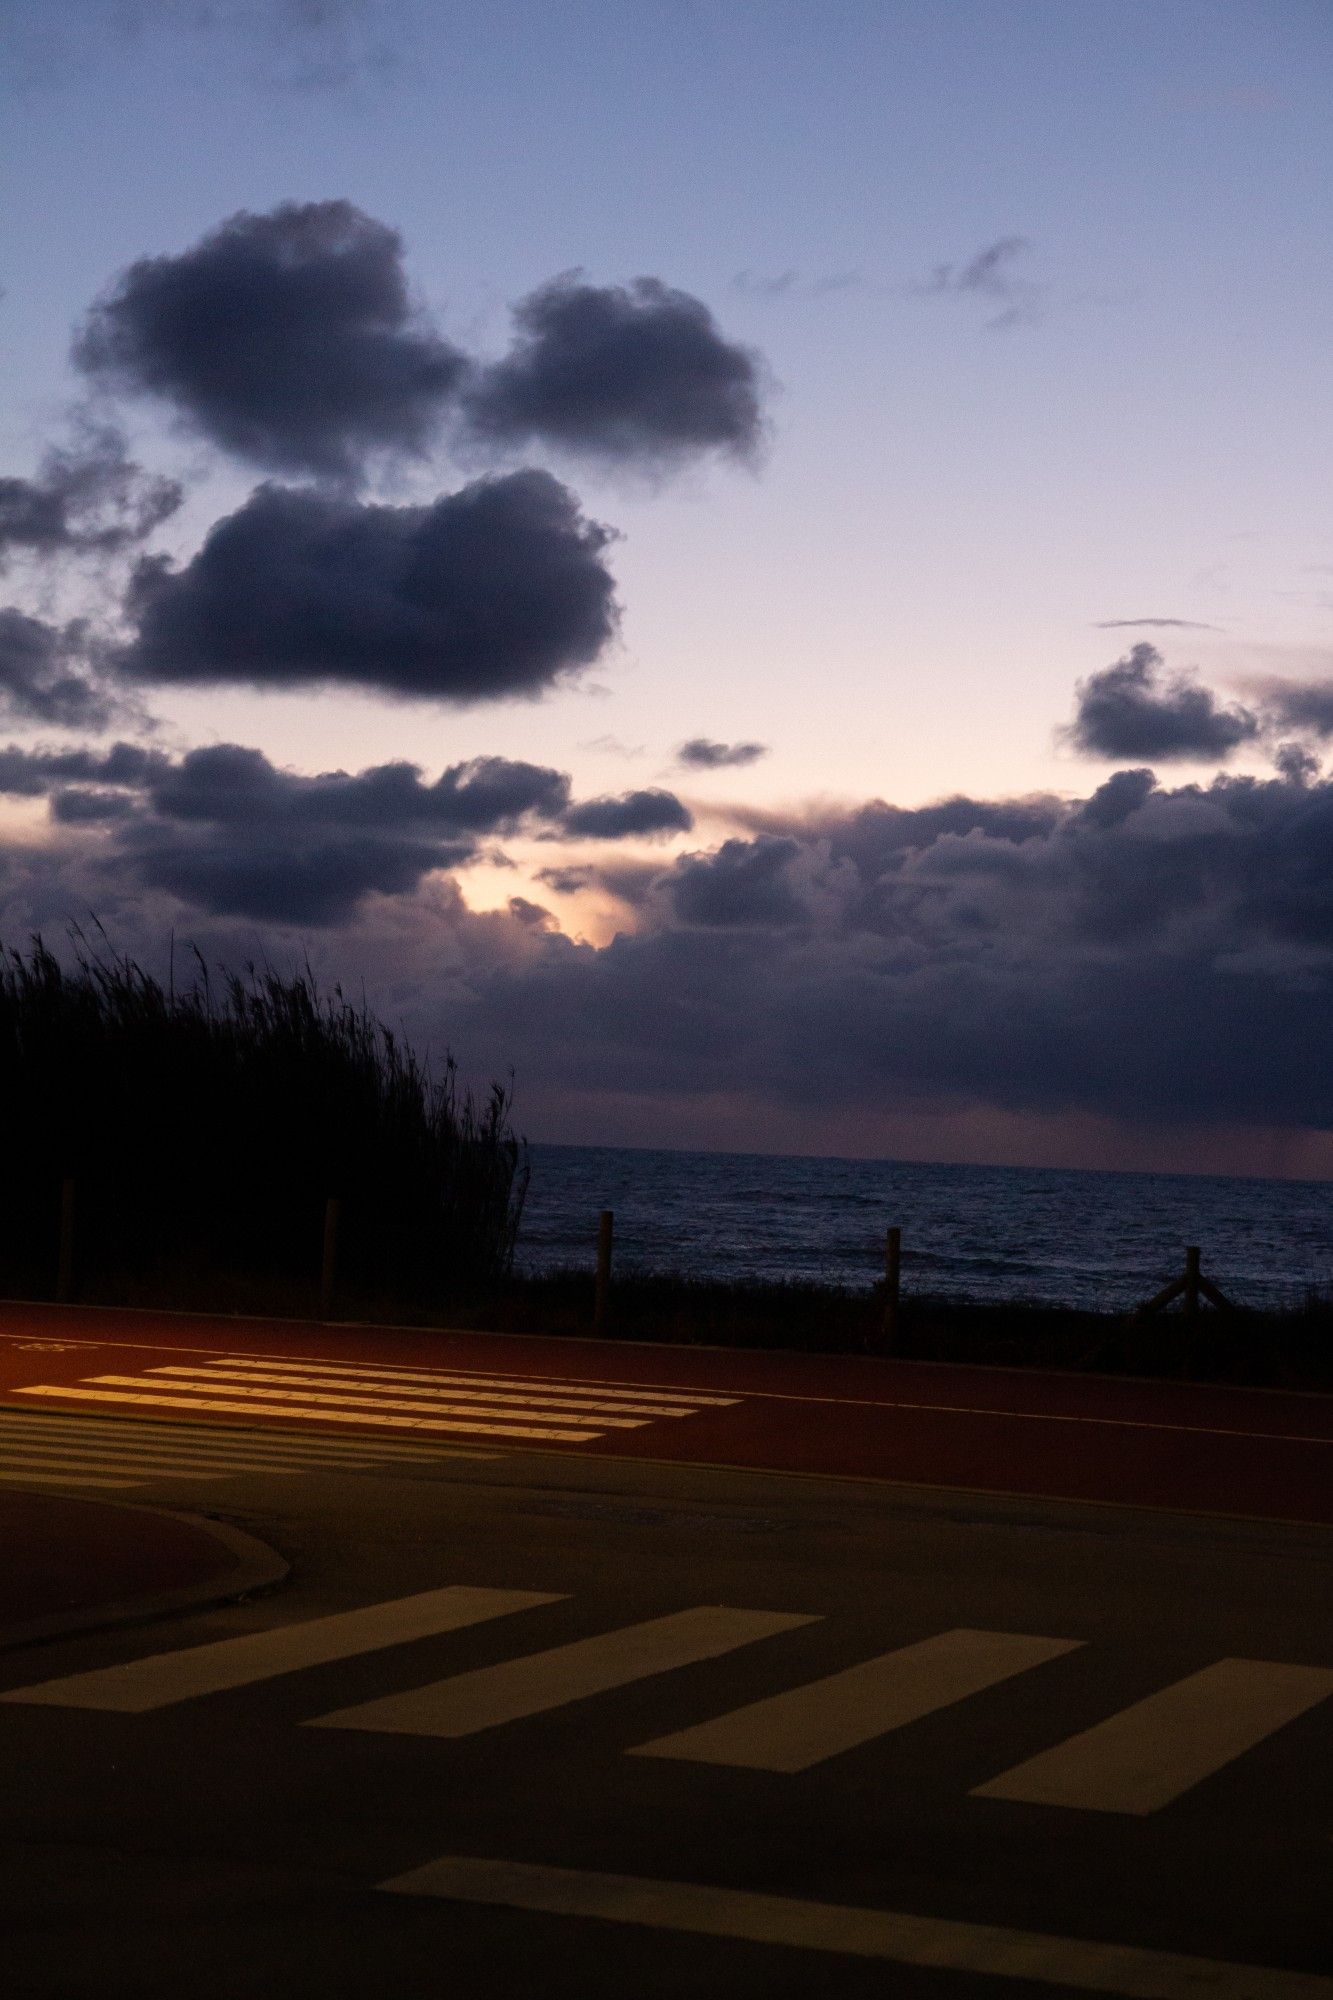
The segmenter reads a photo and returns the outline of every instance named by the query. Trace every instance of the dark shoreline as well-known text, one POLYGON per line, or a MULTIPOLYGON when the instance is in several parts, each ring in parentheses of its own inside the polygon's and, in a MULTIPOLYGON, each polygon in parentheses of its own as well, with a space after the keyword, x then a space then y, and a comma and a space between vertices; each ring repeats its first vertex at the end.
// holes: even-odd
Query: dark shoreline
MULTIPOLYGON (((1311 1296, 1302 1307, 1286 1311, 1202 1310, 1193 1322, 1176 1309, 1147 1318, 1032 1301, 984 1302, 918 1293, 902 1298, 893 1343, 884 1339, 883 1286, 856 1289, 804 1283, 743 1284, 629 1270, 617 1272, 602 1337, 615 1341, 836 1354, 888 1354, 907 1359, 1333 1392, 1333 1299, 1311 1296)), ((587 1338, 594 1333, 594 1282, 586 1269, 519 1277, 427 1302, 349 1288, 340 1291, 332 1317, 347 1322, 587 1338)), ((308 1319, 319 1311, 312 1286, 180 1268, 137 1276, 110 1273, 80 1290, 82 1304, 308 1319)))

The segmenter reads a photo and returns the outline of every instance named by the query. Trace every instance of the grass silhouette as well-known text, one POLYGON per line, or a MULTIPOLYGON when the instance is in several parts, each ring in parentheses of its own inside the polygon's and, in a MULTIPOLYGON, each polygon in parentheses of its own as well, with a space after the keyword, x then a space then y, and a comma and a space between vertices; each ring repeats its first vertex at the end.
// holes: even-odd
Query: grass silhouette
POLYGON ((305 1310, 318 1274, 325 1200, 340 1199, 339 1282, 351 1292, 425 1305, 496 1283, 510 1267, 527 1175, 526 1148, 511 1129, 511 1092, 497 1083, 480 1103, 461 1089, 452 1057, 438 1076, 363 1005, 352 1005, 337 986, 323 994, 308 968, 289 977, 250 965, 240 974, 215 971, 192 951, 187 981, 162 983, 130 959, 76 931, 74 964, 63 965, 38 936, 26 953, 0 947, 0 1286, 11 1294, 49 1295, 55 1269, 61 1183, 76 1181, 76 1276, 87 1296, 147 1299, 166 1288, 161 1302, 246 1304, 254 1299, 305 1310))

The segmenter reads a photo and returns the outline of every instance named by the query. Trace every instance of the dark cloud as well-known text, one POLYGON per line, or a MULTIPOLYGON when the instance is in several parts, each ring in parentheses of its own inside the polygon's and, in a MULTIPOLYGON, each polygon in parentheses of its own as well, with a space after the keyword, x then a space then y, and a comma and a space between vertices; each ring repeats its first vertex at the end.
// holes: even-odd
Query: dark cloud
POLYGON ((1302 785, 1312 782, 1318 777, 1320 769, 1319 760, 1299 743, 1289 742, 1276 746, 1273 759, 1275 767, 1281 776, 1290 783, 1302 785))
MULTIPOLYGON (((1333 1129, 1333 1068, 1313 1063, 1333 1000, 1333 785, 1236 778, 1163 791, 1134 771, 1083 802, 1053 803, 1044 826, 1020 802, 1010 832, 1027 817, 1026 837, 954 831, 875 807, 810 832, 729 842, 714 855, 683 857, 659 871, 636 928, 600 950, 549 938, 538 955, 478 981, 471 1013, 455 1026, 492 1034, 525 1074, 621 1102, 729 1105, 814 1120, 831 1104, 888 1117, 911 1105, 1150 1120, 1229 1121, 1333 1129)), ((1002 818, 1002 803, 974 802, 973 819, 1002 818)))
POLYGON ((791 878, 791 868, 801 852, 796 840, 762 835, 753 842, 729 840, 713 855, 684 857, 673 872, 670 885, 677 916, 688 925, 731 928, 784 927, 798 923, 807 913, 791 878))
POLYGON ((1147 642, 1140 642, 1125 657, 1078 684, 1076 718, 1064 734, 1073 747, 1087 755, 1116 759, 1126 757, 1199 761, 1225 758, 1241 744, 1253 740, 1260 734, 1260 719, 1240 705, 1224 709, 1210 690, 1184 675, 1167 675, 1161 654, 1147 642))
POLYGON ((677 754, 680 764, 700 769, 735 768, 750 765, 768 754, 768 746, 758 742, 740 742, 729 744, 700 737, 682 743, 677 754))
MULTIPOLYGON (((454 833, 433 823, 164 820, 139 786, 147 828, 134 819, 66 837, 45 855, 28 844, 0 857, 0 903, 9 935, 89 909, 120 912, 117 936, 167 935, 187 904, 194 935, 247 939, 246 950, 310 948, 333 974, 364 977, 423 1038, 465 1047, 477 1064, 516 1065, 526 1102, 594 1103, 629 1138, 667 1107, 680 1133, 824 1132, 831 1108, 852 1108, 869 1147, 876 1119, 999 1116, 1126 1121, 1180 1134, 1180 1157, 1203 1169, 1215 1160, 1208 1133, 1226 1126, 1333 1130, 1333 1067, 1319 1059, 1333 997, 1333 783, 1230 776, 1167 788, 1138 768, 1117 772, 1086 799, 946 800, 915 811, 878 803, 765 828, 717 849, 622 872, 624 921, 614 941, 599 947, 561 936, 534 910, 469 913, 437 869, 454 833)), ((52 782, 113 791, 88 761, 52 782)), ((597 868, 558 886, 607 890, 615 870, 597 868)))
POLYGON ((12 744, 0 750, 0 794, 41 797, 60 784, 78 784, 140 791, 171 769, 171 760, 164 753, 127 742, 117 742, 104 752, 80 748, 61 751, 25 748, 12 744))
POLYGON ((584 837, 612 840, 690 824, 669 793, 643 793, 571 807, 569 777, 549 767, 487 755, 453 765, 431 782, 409 762, 311 776, 276 767, 260 750, 226 743, 192 751, 177 760, 139 746, 118 743, 110 752, 0 749, 0 793, 49 798, 52 818, 62 824, 116 823, 116 864, 148 887, 164 890, 215 915, 326 925, 349 920, 369 893, 400 897, 417 889, 425 876, 484 859, 505 861, 481 844, 487 837, 547 829, 565 838, 572 823, 584 837))
POLYGON ((1271 727, 1307 733, 1322 739, 1333 737, 1333 679, 1301 683, 1271 679, 1261 684, 1260 700, 1265 717, 1271 727))
POLYGON ((519 334, 511 353, 480 376, 465 398, 471 425, 480 436, 507 444, 533 440, 616 458, 662 460, 713 448, 742 458, 757 450, 762 430, 762 374, 756 354, 724 338, 704 303, 649 276, 625 286, 594 287, 576 273, 559 277, 535 291, 514 310, 519 334))
POLYGON ((242 682, 265 688, 342 683, 401 697, 460 704, 541 693, 596 659, 618 623, 613 581, 603 557, 610 533, 581 516, 575 497, 547 473, 529 470, 475 483, 426 507, 373 506, 302 490, 263 485, 239 510, 216 524, 193 559, 180 571, 147 559, 137 569, 126 607, 139 632, 121 660, 127 673, 147 680, 180 683, 242 682))
POLYGON ((464 358, 419 319, 410 305, 398 233, 344 201, 284 205, 264 215, 241 211, 179 255, 140 259, 94 307, 75 341, 75 360, 99 384, 162 398, 204 435, 231 453, 272 469, 351 478, 375 452, 421 454, 467 369, 464 358))
POLYGON ((50 800, 51 818, 58 823, 70 825, 99 824, 123 820, 133 815, 136 806, 133 798, 121 790, 66 789, 53 793, 50 800))
POLYGON ((139 880, 151 888, 163 890, 213 915, 242 916, 262 921, 322 926, 349 921, 366 895, 400 896, 416 889, 426 874, 469 857, 471 849, 466 842, 452 848, 428 841, 369 834, 316 838, 300 845, 280 844, 240 828, 232 840, 188 838, 158 824, 140 829, 126 856, 139 880))
POLYGON ((155 774, 148 788, 153 810, 165 819, 264 829, 312 827, 395 829, 417 827, 467 835, 513 831, 524 818, 557 819, 567 807, 570 780, 551 768, 486 756, 450 767, 433 783, 424 783, 419 767, 403 762, 370 768, 354 776, 341 771, 309 777, 277 768, 258 750, 235 745, 218 745, 190 752, 179 763, 155 774))
POLYGON ((597 798, 572 807, 564 814, 563 829, 570 836, 612 840, 635 836, 648 836, 691 830, 693 822, 690 812, 674 794, 660 789, 643 789, 612 797, 597 798))
POLYGON ((71 446, 53 448, 45 454, 35 478, 0 477, 0 569, 16 553, 47 559, 66 554, 114 554, 142 541, 180 506, 184 491, 176 481, 147 473, 129 458, 124 436, 113 427, 87 425, 71 446))
POLYGON ((83 634, 79 625, 56 626, 11 607, 0 608, 0 717, 16 721, 95 730, 108 726, 116 710, 116 702, 94 676, 79 669, 84 663, 83 634))

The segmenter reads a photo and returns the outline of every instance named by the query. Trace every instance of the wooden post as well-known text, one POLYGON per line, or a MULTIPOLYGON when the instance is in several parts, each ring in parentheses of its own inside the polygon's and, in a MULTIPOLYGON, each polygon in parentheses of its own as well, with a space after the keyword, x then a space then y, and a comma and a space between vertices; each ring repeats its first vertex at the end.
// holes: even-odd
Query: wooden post
POLYGON ((320 1319, 327 1321, 332 1319, 336 1281, 337 1245, 341 1200, 330 1196, 326 1201, 324 1221, 320 1295, 320 1319))
POLYGON ((885 1244, 885 1294, 883 1323, 884 1347, 891 1352, 897 1340, 899 1320, 901 1254, 901 1230, 897 1225, 887 1229, 885 1244))
POLYGON ((600 1333, 605 1331, 608 1322, 613 1242, 613 1210, 601 1211, 599 1220, 594 1310, 594 1331, 600 1333))
POLYGON ((1183 1309, 1186 1319, 1196 1322, 1199 1312, 1200 1288, 1200 1250, 1198 1246, 1187 1246, 1184 1284, 1183 1309))
POLYGON ((57 1302, 66 1303, 72 1299, 74 1282, 74 1241, 76 1198, 76 1181, 66 1176, 61 1185, 60 1222, 56 1293, 57 1302))

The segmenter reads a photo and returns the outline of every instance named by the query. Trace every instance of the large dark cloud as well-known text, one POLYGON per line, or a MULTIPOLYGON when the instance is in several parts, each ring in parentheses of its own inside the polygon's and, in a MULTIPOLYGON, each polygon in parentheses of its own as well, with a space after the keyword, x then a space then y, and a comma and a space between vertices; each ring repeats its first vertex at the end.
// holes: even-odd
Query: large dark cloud
POLYGON ((762 433, 762 373, 755 353, 724 338, 704 303, 649 276, 625 286, 593 286, 576 273, 558 278, 535 291, 514 310, 519 334, 511 353, 481 375, 465 397, 470 422, 479 435, 509 444, 536 440, 606 456, 656 460, 712 448, 743 457, 755 451, 762 433))
POLYGON ((258 750, 236 745, 218 745, 190 752, 177 764, 155 773, 147 789, 155 812, 164 818, 217 825, 292 829, 302 827, 441 829, 453 834, 508 832, 529 816, 549 821, 559 818, 569 801, 569 778, 553 769, 491 756, 451 766, 433 783, 424 783, 419 767, 403 762, 374 767, 352 776, 344 772, 307 776, 277 768, 258 750))
POLYGON ((412 312, 397 232, 342 200, 284 205, 265 215, 241 211, 179 255, 144 258, 130 266, 91 312, 74 345, 76 362, 102 385, 163 398, 198 430, 228 451, 268 468, 347 477, 359 473, 367 454, 383 451, 422 453, 466 370, 464 358, 412 312))
POLYGON ((759 742, 749 741, 727 743, 697 736, 684 742, 677 753, 681 765, 699 769, 739 768, 751 765, 768 754, 767 746, 759 742))
POLYGON ((216 915, 328 926, 351 919, 370 892, 400 898, 418 889, 425 877, 477 860, 485 838, 534 831, 550 838, 628 839, 689 825, 688 814, 670 794, 649 792, 572 807, 568 776, 549 767, 487 755, 453 765, 431 782, 409 762, 309 775, 278 768, 258 749, 228 743, 205 747, 175 759, 158 750, 122 742, 108 751, 0 748, 0 794, 49 798, 52 820, 67 827, 105 825, 117 836, 100 865, 216 915))
POLYGON ((1201 761, 1222 759, 1260 734, 1260 719, 1242 706, 1222 707, 1210 690, 1186 676, 1167 674, 1161 654, 1148 642, 1140 642, 1123 658, 1078 684, 1076 718, 1065 734, 1073 746, 1085 754, 1111 759, 1130 758, 1201 761))
POLYGON ((69 553, 115 554, 143 540, 181 505, 183 490, 177 481, 147 473, 129 457, 124 437, 113 426, 85 425, 73 444, 48 450, 34 478, 0 477, 0 568, 17 552, 45 559, 69 553))
MULTIPOLYGON (((477 1066, 516 1064, 524 1100, 599 1107, 608 1131, 640 1138, 669 1107, 674 1131, 717 1143, 781 1131, 790 1145, 854 1114, 864 1144, 907 1111, 922 1121, 979 1116, 1119 1120, 1174 1135, 1180 1165, 1235 1167, 1212 1150, 1211 1132, 1249 1128, 1333 1131, 1333 1066, 1319 1060, 1333 997, 1333 783, 1228 776, 1167 789, 1142 767, 1118 771, 1086 799, 948 800, 915 811, 881 803, 770 823, 750 836, 652 866, 627 858, 620 933, 605 946, 574 942, 528 911, 469 913, 438 870, 456 834, 424 813, 364 815, 363 794, 323 779, 295 780, 278 815, 262 823, 163 817, 150 803, 163 773, 138 774, 139 817, 66 835, 45 859, 31 844, 0 857, 0 904, 10 936, 67 914, 118 912, 116 935, 245 936, 248 951, 312 948, 332 974, 360 977, 424 1038, 464 1048, 477 1066)), ((546 871, 553 888, 609 891, 612 870, 546 871)), ((106 793, 118 789, 93 762, 46 777, 106 793)))
POLYGON ((582 517, 574 496, 547 473, 529 470, 475 483, 426 507, 374 506, 303 490, 264 486, 211 530, 200 550, 181 571, 147 560, 137 570, 126 607, 139 632, 121 660, 126 671, 145 680, 177 683, 245 682, 262 688, 344 683, 397 696, 459 704, 540 693, 594 660, 616 630, 614 583, 604 559, 609 532, 582 517))
POLYGON ((58 627, 11 606, 0 608, 0 717, 15 721, 94 730, 106 727, 116 711, 115 699, 84 666, 83 632, 78 625, 58 627))
POLYGON ((659 872, 654 894, 639 900, 637 927, 600 950, 551 939, 537 957, 499 971, 478 988, 472 1025, 502 1041, 524 1073, 603 1093, 607 1102, 720 1101, 816 1121, 832 1105, 892 1116, 904 1105, 985 1106, 1025 1113, 1333 1128, 1333 1070, 1309 1057, 1324 1042, 1333 988, 1333 785, 1236 778, 1164 791, 1141 771, 1119 773, 1088 801, 1019 805, 1006 822, 1001 808, 975 801, 968 831, 945 830, 937 817, 874 808, 680 858, 659 872))
POLYGON ((613 840, 636 836, 649 836, 690 830, 693 824, 690 812, 672 792, 652 788, 594 799, 572 807, 564 814, 563 827, 568 836, 613 840))

